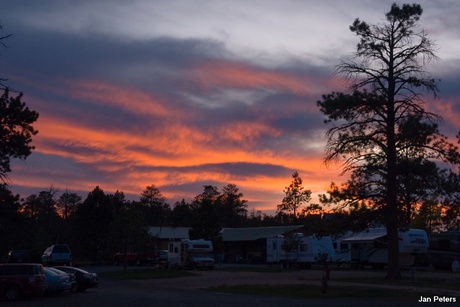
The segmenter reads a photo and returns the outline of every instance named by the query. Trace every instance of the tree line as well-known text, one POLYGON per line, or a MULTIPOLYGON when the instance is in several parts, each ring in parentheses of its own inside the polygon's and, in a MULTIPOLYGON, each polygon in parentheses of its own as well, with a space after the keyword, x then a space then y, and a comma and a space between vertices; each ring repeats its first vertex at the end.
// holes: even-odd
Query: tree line
POLYGON ((318 229, 315 225, 321 221, 321 216, 317 215, 303 218, 299 216, 292 221, 288 212, 279 211, 273 216, 254 210, 248 210, 248 202, 235 184, 228 184, 220 190, 216 186, 205 185, 202 192, 189 201, 182 199, 171 206, 156 185, 147 186, 140 195, 138 200, 127 200, 123 192, 105 193, 98 185, 84 199, 76 193, 66 190, 61 193, 54 186, 23 198, 19 194, 14 195, 6 184, 1 184, 0 189, 0 236, 2 243, 0 252, 4 256, 11 249, 25 249, 42 252, 47 246, 58 243, 66 243, 70 245, 74 254, 80 258, 93 261, 108 261, 115 252, 123 250, 126 245, 139 250, 156 249, 158 245, 155 237, 151 236, 148 232, 150 226, 190 227, 190 238, 212 240, 217 250, 222 247, 220 232, 222 228, 276 226, 297 223, 305 223, 310 218, 311 233, 317 233, 318 229))

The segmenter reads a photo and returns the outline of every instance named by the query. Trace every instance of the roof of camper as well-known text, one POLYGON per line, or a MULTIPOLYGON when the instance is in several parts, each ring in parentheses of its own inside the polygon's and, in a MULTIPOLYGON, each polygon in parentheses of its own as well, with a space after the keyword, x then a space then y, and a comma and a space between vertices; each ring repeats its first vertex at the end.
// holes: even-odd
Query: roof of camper
POLYGON ((189 233, 190 227, 176 227, 162 226, 164 227, 158 226, 153 226, 149 228, 149 233, 150 235, 155 236, 161 239, 171 239, 169 240, 178 239, 189 239, 189 233))
POLYGON ((347 243, 358 243, 369 242, 385 236, 386 236, 387 233, 385 228, 375 228, 358 233, 350 237, 343 240, 342 241, 342 242, 347 243))
POLYGON ((305 227, 302 225, 295 225, 291 226, 284 226, 262 227, 236 228, 223 228, 221 233, 223 241, 254 241, 260 239, 264 239, 282 235, 288 232, 305 227))

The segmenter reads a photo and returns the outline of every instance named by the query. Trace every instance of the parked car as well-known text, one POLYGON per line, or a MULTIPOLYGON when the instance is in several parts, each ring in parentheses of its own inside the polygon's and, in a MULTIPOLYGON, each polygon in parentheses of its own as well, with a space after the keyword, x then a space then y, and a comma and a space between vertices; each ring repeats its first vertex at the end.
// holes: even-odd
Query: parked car
POLYGON ((77 290, 77 284, 76 277, 74 273, 71 273, 65 272, 54 267, 46 267, 51 270, 52 270, 57 273, 61 275, 65 275, 69 276, 71 284, 71 288, 70 291, 72 292, 77 290))
POLYGON ((20 264, 0 264, 0 293, 7 301, 14 301, 20 296, 24 297, 39 296, 43 294, 46 289, 46 281, 43 266, 40 264, 22 263, 20 264))
POLYGON ((59 265, 66 265, 71 266, 72 264, 72 255, 69 246, 65 244, 56 244, 47 248, 44 252, 42 256, 42 262, 43 264, 48 266, 59 265))
POLYGON ((68 273, 74 274, 76 278, 77 286, 77 291, 82 292, 89 288, 93 288, 98 287, 99 283, 98 277, 96 273, 91 273, 79 268, 66 266, 56 266, 55 268, 65 272, 68 273))
POLYGON ((72 288, 72 283, 69 274, 59 270, 46 267, 44 269, 46 284, 46 289, 45 294, 51 295, 54 294, 59 294, 65 291, 70 291, 72 288))

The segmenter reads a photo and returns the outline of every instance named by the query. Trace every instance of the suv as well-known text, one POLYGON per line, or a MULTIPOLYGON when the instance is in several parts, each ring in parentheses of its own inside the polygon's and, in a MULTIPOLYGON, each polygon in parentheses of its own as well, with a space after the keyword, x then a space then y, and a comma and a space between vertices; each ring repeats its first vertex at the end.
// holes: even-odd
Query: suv
POLYGON ((42 262, 43 264, 48 266, 57 265, 66 265, 71 266, 72 256, 70 249, 67 244, 57 244, 49 247, 45 250, 42 256, 42 262))
POLYGON ((0 264, 0 293, 6 300, 11 301, 15 300, 20 296, 25 297, 38 296, 43 294, 46 289, 46 284, 43 266, 40 264, 23 263, 21 264, 0 264))

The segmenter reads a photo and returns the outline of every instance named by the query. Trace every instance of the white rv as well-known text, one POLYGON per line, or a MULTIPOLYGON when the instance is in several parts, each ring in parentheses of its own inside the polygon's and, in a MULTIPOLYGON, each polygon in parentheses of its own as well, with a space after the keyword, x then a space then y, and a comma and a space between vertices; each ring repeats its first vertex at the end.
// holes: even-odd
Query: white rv
POLYGON ((290 237, 279 236, 267 239, 267 246, 266 250, 267 254, 267 263, 272 264, 279 263, 288 265, 293 264, 297 264, 302 267, 309 269, 312 263, 321 262, 329 262, 335 260, 335 254, 331 237, 327 236, 320 237, 314 236, 305 236, 302 234, 297 233, 290 237))
MULTIPOLYGON (((367 265, 377 268, 383 268, 388 262, 387 235, 386 228, 372 228, 353 235, 343 240, 342 243, 349 243, 351 246, 351 263, 362 266, 367 265)), ((410 229, 406 231, 399 231, 399 243, 400 265, 406 267, 414 265, 415 254, 426 254, 429 246, 427 234, 424 230, 416 229, 410 229)))
POLYGON ((213 248, 212 242, 207 240, 199 239, 201 240, 189 240, 185 239, 180 241, 174 241, 169 243, 168 256, 169 265, 173 267, 185 268, 185 267, 198 269, 202 268, 206 268, 211 269, 214 267, 213 248))

